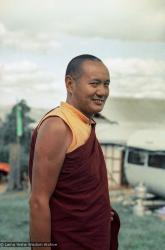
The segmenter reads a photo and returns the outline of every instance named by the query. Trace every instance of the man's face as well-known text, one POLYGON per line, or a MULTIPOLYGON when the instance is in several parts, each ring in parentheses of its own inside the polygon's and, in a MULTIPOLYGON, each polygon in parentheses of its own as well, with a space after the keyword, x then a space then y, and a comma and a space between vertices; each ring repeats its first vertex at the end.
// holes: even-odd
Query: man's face
POLYGON ((110 79, 109 72, 105 65, 102 63, 97 61, 93 61, 87 60, 89 61, 84 61, 81 66, 82 71, 80 77, 77 79, 72 79, 72 84, 70 100, 70 104, 71 104, 87 116, 90 117, 94 114, 98 112, 102 111, 103 108, 106 100, 109 94, 109 87, 110 79))

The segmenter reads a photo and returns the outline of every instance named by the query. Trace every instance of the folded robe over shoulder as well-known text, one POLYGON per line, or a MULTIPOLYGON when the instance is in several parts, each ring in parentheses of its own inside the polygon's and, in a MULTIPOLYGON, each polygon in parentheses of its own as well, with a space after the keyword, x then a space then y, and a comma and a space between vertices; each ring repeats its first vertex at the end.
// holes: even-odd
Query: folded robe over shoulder
MULTIPOLYGON (((99 143, 95 134, 95 126, 93 123, 91 134, 85 144, 84 144, 66 155, 59 177, 56 187, 50 200, 51 222, 51 237, 52 243, 57 243, 57 247, 52 247, 52 249, 59 250, 118 250, 118 235, 120 224, 119 217, 115 211, 114 219, 111 223, 111 209, 108 188, 107 173, 103 154, 99 143)), ((34 151, 37 134, 37 129, 35 129, 32 137, 30 157, 29 168, 29 174, 30 180, 32 183, 32 171, 34 151)))

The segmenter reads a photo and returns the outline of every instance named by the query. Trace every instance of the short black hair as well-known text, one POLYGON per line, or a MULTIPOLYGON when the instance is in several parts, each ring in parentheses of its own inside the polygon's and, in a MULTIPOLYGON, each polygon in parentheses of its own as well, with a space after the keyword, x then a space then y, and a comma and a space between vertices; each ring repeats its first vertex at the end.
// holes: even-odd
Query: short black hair
POLYGON ((65 76, 69 75, 75 78, 81 77, 80 76, 82 71, 81 70, 81 66, 84 61, 97 61, 103 63, 102 60, 95 56, 88 54, 83 54, 75 57, 68 63, 65 76))

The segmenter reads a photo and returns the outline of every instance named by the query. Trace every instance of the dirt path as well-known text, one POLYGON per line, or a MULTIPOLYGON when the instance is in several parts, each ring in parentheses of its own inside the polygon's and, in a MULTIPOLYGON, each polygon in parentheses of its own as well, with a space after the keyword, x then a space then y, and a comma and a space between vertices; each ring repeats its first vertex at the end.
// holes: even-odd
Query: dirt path
POLYGON ((5 183, 0 183, 0 193, 2 193, 6 190, 7 186, 7 184, 5 183))

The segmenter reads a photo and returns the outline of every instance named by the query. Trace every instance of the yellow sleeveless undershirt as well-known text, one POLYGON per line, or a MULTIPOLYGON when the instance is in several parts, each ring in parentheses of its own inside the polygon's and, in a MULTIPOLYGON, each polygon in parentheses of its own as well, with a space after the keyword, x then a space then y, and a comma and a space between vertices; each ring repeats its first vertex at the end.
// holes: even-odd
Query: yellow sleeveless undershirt
POLYGON ((44 116, 40 122, 39 125, 48 117, 55 116, 57 116, 64 120, 64 122, 68 125, 71 130, 72 134, 72 141, 67 151, 67 153, 71 152, 80 146, 84 144, 87 140, 91 132, 91 124, 96 122, 93 121, 95 120, 90 119, 83 114, 77 109, 71 105, 65 102, 61 102, 60 106, 54 109, 44 116))

